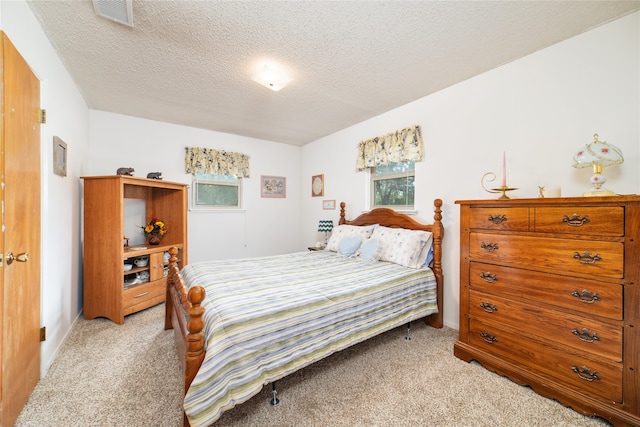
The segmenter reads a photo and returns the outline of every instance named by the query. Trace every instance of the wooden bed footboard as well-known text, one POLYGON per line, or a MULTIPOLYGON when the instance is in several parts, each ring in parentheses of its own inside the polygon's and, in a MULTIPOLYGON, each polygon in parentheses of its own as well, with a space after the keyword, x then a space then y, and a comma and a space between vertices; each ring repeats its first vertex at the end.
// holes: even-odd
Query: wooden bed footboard
POLYGON ((206 295, 205 289, 197 285, 188 291, 179 272, 177 253, 178 249, 173 247, 168 250, 170 255, 167 282, 165 325, 165 330, 174 329, 179 359, 183 361, 182 366, 184 378, 184 393, 186 393, 204 359, 205 354, 204 323, 203 315, 204 309, 201 304, 206 295))
MULTIPOLYGON (((185 395, 204 360, 205 354, 204 320, 203 315, 205 311, 201 304, 206 295, 204 288, 196 286, 188 290, 181 276, 177 258, 178 250, 175 246, 169 249, 170 255, 167 280, 165 330, 174 329, 178 353, 181 360, 184 377, 184 391, 185 395)), ((434 199, 434 224, 421 224, 412 218, 391 209, 379 208, 363 214, 351 221, 345 220, 345 202, 340 203, 341 210, 339 224, 362 225, 380 224, 384 226, 429 231, 433 233, 433 270, 437 284, 437 300, 438 312, 426 317, 425 322, 435 328, 443 328, 443 281, 442 258, 442 242, 444 235, 444 228, 442 222, 442 199, 434 199)), ((184 420, 184 426, 190 426, 185 413, 184 420)))

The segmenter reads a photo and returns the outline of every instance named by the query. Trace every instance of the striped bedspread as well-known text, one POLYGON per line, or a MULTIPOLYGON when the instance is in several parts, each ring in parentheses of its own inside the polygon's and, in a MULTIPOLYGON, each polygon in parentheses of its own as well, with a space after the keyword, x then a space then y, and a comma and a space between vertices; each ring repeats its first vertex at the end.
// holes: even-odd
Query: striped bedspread
POLYGON ((184 400, 184 409, 192 426, 206 426, 218 419, 221 413, 257 394, 263 386, 342 349, 412 320, 437 312, 436 283, 432 271, 427 268, 416 270, 385 262, 373 262, 356 258, 345 258, 333 252, 317 251, 241 260, 224 260, 190 264, 181 271, 188 286, 201 285, 206 289, 205 310, 205 331, 207 348, 205 359, 184 400))

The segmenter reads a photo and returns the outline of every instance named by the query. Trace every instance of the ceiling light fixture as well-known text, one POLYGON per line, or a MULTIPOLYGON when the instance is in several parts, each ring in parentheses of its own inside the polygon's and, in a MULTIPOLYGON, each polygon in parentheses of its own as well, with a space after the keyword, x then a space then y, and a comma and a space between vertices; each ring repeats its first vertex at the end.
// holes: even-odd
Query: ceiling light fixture
POLYGON ((94 10, 97 15, 127 26, 133 27, 132 2, 134 0, 93 0, 94 10))
POLYGON ((276 92, 287 86, 292 80, 280 67, 272 64, 263 64, 258 71, 252 78, 252 80, 276 92))

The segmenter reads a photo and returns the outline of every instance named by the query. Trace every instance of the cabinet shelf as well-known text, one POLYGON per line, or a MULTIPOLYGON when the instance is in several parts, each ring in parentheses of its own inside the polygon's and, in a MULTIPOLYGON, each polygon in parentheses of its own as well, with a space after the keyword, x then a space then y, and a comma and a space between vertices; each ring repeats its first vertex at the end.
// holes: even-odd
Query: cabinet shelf
POLYGON ((148 267, 134 267, 130 270, 124 271, 123 274, 125 276, 131 275, 142 271, 148 270, 148 267))
POLYGON ((151 246, 145 246, 144 245, 145 249, 133 249, 141 246, 135 246, 123 247, 123 259, 139 257, 160 251, 167 252, 171 247, 175 247, 182 248, 183 244, 180 242, 176 243, 166 244, 151 246))
POLYGON ((130 283, 127 279, 123 283, 123 288, 126 290, 133 288, 136 286, 144 284, 149 282, 149 280, 143 280, 138 278, 134 278, 130 283))

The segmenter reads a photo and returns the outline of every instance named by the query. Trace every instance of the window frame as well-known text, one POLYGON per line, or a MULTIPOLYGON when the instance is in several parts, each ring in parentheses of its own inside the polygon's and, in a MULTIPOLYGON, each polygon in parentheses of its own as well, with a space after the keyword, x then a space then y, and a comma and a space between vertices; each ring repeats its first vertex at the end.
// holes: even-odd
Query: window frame
POLYGON ((394 163, 408 163, 413 162, 413 169, 404 172, 392 173, 381 175, 376 175, 376 167, 370 167, 370 178, 369 182, 370 190, 370 201, 371 209, 380 208, 387 208, 402 212, 411 212, 415 211, 415 197, 416 193, 415 188, 416 184, 415 173, 415 161, 407 161, 403 162, 391 162, 394 163), (375 182, 402 178, 408 178, 413 177, 414 194, 413 205, 377 205, 375 195, 375 182))
POLYGON ((235 181, 218 179, 218 175, 213 175, 201 173, 197 173, 193 175, 192 182, 191 210, 202 211, 234 211, 243 210, 243 179, 234 175, 235 181), (238 195, 238 204, 233 206, 229 205, 197 204, 198 190, 198 185, 205 185, 226 186, 237 187, 238 195))

